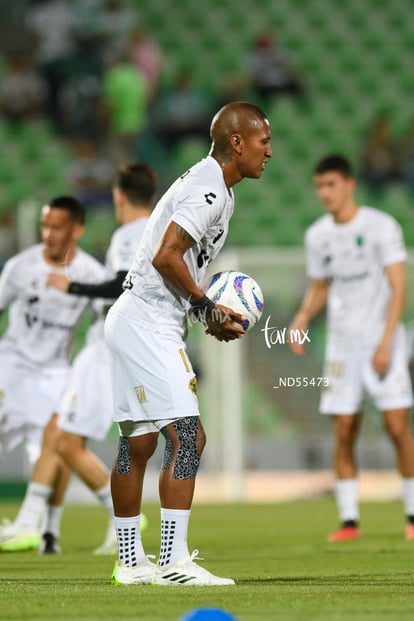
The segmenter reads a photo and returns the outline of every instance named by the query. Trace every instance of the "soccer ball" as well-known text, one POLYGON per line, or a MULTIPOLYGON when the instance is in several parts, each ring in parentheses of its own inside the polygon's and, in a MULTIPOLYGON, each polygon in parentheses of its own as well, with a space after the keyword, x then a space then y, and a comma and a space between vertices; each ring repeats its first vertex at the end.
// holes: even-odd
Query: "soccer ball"
POLYGON ((259 286, 255 280, 249 276, 239 271, 224 271, 214 274, 203 288, 206 296, 214 302, 230 308, 236 312, 242 315, 245 319, 242 324, 245 331, 248 331, 254 327, 259 320, 263 312, 264 300, 262 292, 259 286))

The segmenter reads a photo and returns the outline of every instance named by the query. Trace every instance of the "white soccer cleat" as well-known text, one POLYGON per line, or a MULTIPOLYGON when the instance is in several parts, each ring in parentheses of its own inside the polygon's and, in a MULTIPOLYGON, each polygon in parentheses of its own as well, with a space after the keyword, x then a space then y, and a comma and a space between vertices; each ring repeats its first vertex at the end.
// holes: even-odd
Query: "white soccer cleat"
POLYGON ((111 522, 108 526, 107 532, 104 540, 103 544, 94 550, 93 555, 116 555, 118 552, 118 548, 116 532, 114 524, 111 522))
POLYGON ((194 559, 198 558, 198 550, 194 550, 190 556, 187 556, 166 568, 157 567, 153 580, 153 584, 172 586, 229 586, 235 584, 234 580, 228 578, 224 578, 214 575, 194 562, 194 559))
POLYGON ((0 551, 9 552, 18 552, 38 548, 41 541, 41 536, 39 532, 35 530, 22 527, 14 523, 6 523, 1 527, 0 538, 0 551))
POLYGON ((128 567, 116 560, 112 576, 112 584, 117 585, 148 584, 152 584, 154 575, 156 570, 156 565, 150 561, 146 556, 139 564, 133 567, 128 567))
POLYGON ((2 522, 0 526, 0 542, 4 540, 5 539, 9 538, 13 528, 14 528, 14 522, 13 522, 7 518, 3 518, 2 522))

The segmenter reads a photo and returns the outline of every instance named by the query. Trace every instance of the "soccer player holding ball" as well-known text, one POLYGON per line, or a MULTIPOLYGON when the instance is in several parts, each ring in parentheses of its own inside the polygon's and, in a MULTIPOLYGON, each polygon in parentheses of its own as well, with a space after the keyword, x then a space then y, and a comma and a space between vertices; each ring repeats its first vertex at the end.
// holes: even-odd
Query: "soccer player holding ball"
POLYGON ((212 142, 210 153, 173 183, 154 208, 126 281, 126 290, 109 310, 104 329, 113 360, 114 418, 120 429, 120 443, 112 474, 111 483, 120 558, 115 565, 112 579, 114 584, 207 585, 232 585, 234 580, 216 576, 194 562, 197 550, 190 555, 187 545, 187 532, 197 471, 206 438, 199 416, 195 376, 185 348, 187 314, 191 309, 204 320, 209 334, 221 341, 229 341, 243 337, 242 316, 210 301, 201 288, 208 264, 217 256, 225 241, 234 205, 233 186, 245 178, 260 178, 267 161, 272 155, 269 123, 263 112, 256 106, 245 102, 233 102, 220 109, 213 119, 210 130, 212 142), (147 462, 155 450, 160 431, 166 441, 159 486, 161 509, 161 547, 157 566, 147 559, 140 536, 140 514, 143 480, 147 462))

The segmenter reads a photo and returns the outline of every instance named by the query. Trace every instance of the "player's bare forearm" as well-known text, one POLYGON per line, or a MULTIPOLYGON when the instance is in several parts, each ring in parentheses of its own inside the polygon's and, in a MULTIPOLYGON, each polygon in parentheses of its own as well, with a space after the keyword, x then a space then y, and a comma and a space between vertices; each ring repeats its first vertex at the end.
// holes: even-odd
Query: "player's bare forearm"
POLYGON ((314 279, 304 296, 302 303, 297 315, 300 315, 309 322, 317 316, 325 308, 326 304, 329 286, 327 279, 314 279))
MULTIPOLYGON (((304 297, 300 308, 293 318, 290 327, 291 330, 300 330, 305 332, 310 321, 322 312, 326 305, 329 285, 327 280, 323 279, 317 279, 313 280, 304 297)), ((302 355, 307 352, 304 345, 294 341, 289 344, 291 351, 298 355, 302 355)))
POLYGON ((396 327, 401 321, 406 301, 407 288, 406 277, 406 268, 405 263, 399 263, 385 267, 385 270, 391 291, 390 300, 388 305, 385 328, 380 344, 390 347, 396 327))

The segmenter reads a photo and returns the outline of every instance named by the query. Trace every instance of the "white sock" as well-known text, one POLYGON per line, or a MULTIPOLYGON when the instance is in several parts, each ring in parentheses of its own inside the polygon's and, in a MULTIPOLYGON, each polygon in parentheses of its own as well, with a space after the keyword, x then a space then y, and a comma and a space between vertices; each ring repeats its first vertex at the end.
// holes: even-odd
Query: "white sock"
POLYGON ((63 512, 63 506, 50 505, 52 506, 48 506, 47 513, 47 517, 43 527, 43 532, 46 533, 46 532, 51 533, 58 539, 60 535, 60 528, 61 520, 63 512))
POLYGON ((414 516, 414 478, 402 478, 403 490, 403 497, 405 516, 414 516))
POLYGON ((335 494, 340 520, 343 522, 351 520, 358 521, 359 519, 358 496, 358 483, 357 479, 343 479, 335 481, 335 494))
POLYGON ((26 494, 15 521, 18 526, 33 530, 40 530, 42 524, 45 519, 47 508, 47 502, 53 490, 52 487, 41 484, 40 483, 30 482, 27 489, 26 494))
POLYGON ((188 524, 191 510, 178 510, 161 508, 161 545, 158 563, 160 567, 165 567, 190 554, 189 553, 187 543, 188 524))
POLYGON ((114 513, 110 485, 109 480, 106 485, 95 492, 97 498, 100 503, 105 509, 112 519, 114 513))
POLYGON ((145 558, 145 553, 142 545, 140 531, 140 515, 126 518, 114 516, 114 521, 117 535, 119 554, 119 561, 128 567, 134 567, 145 558))

